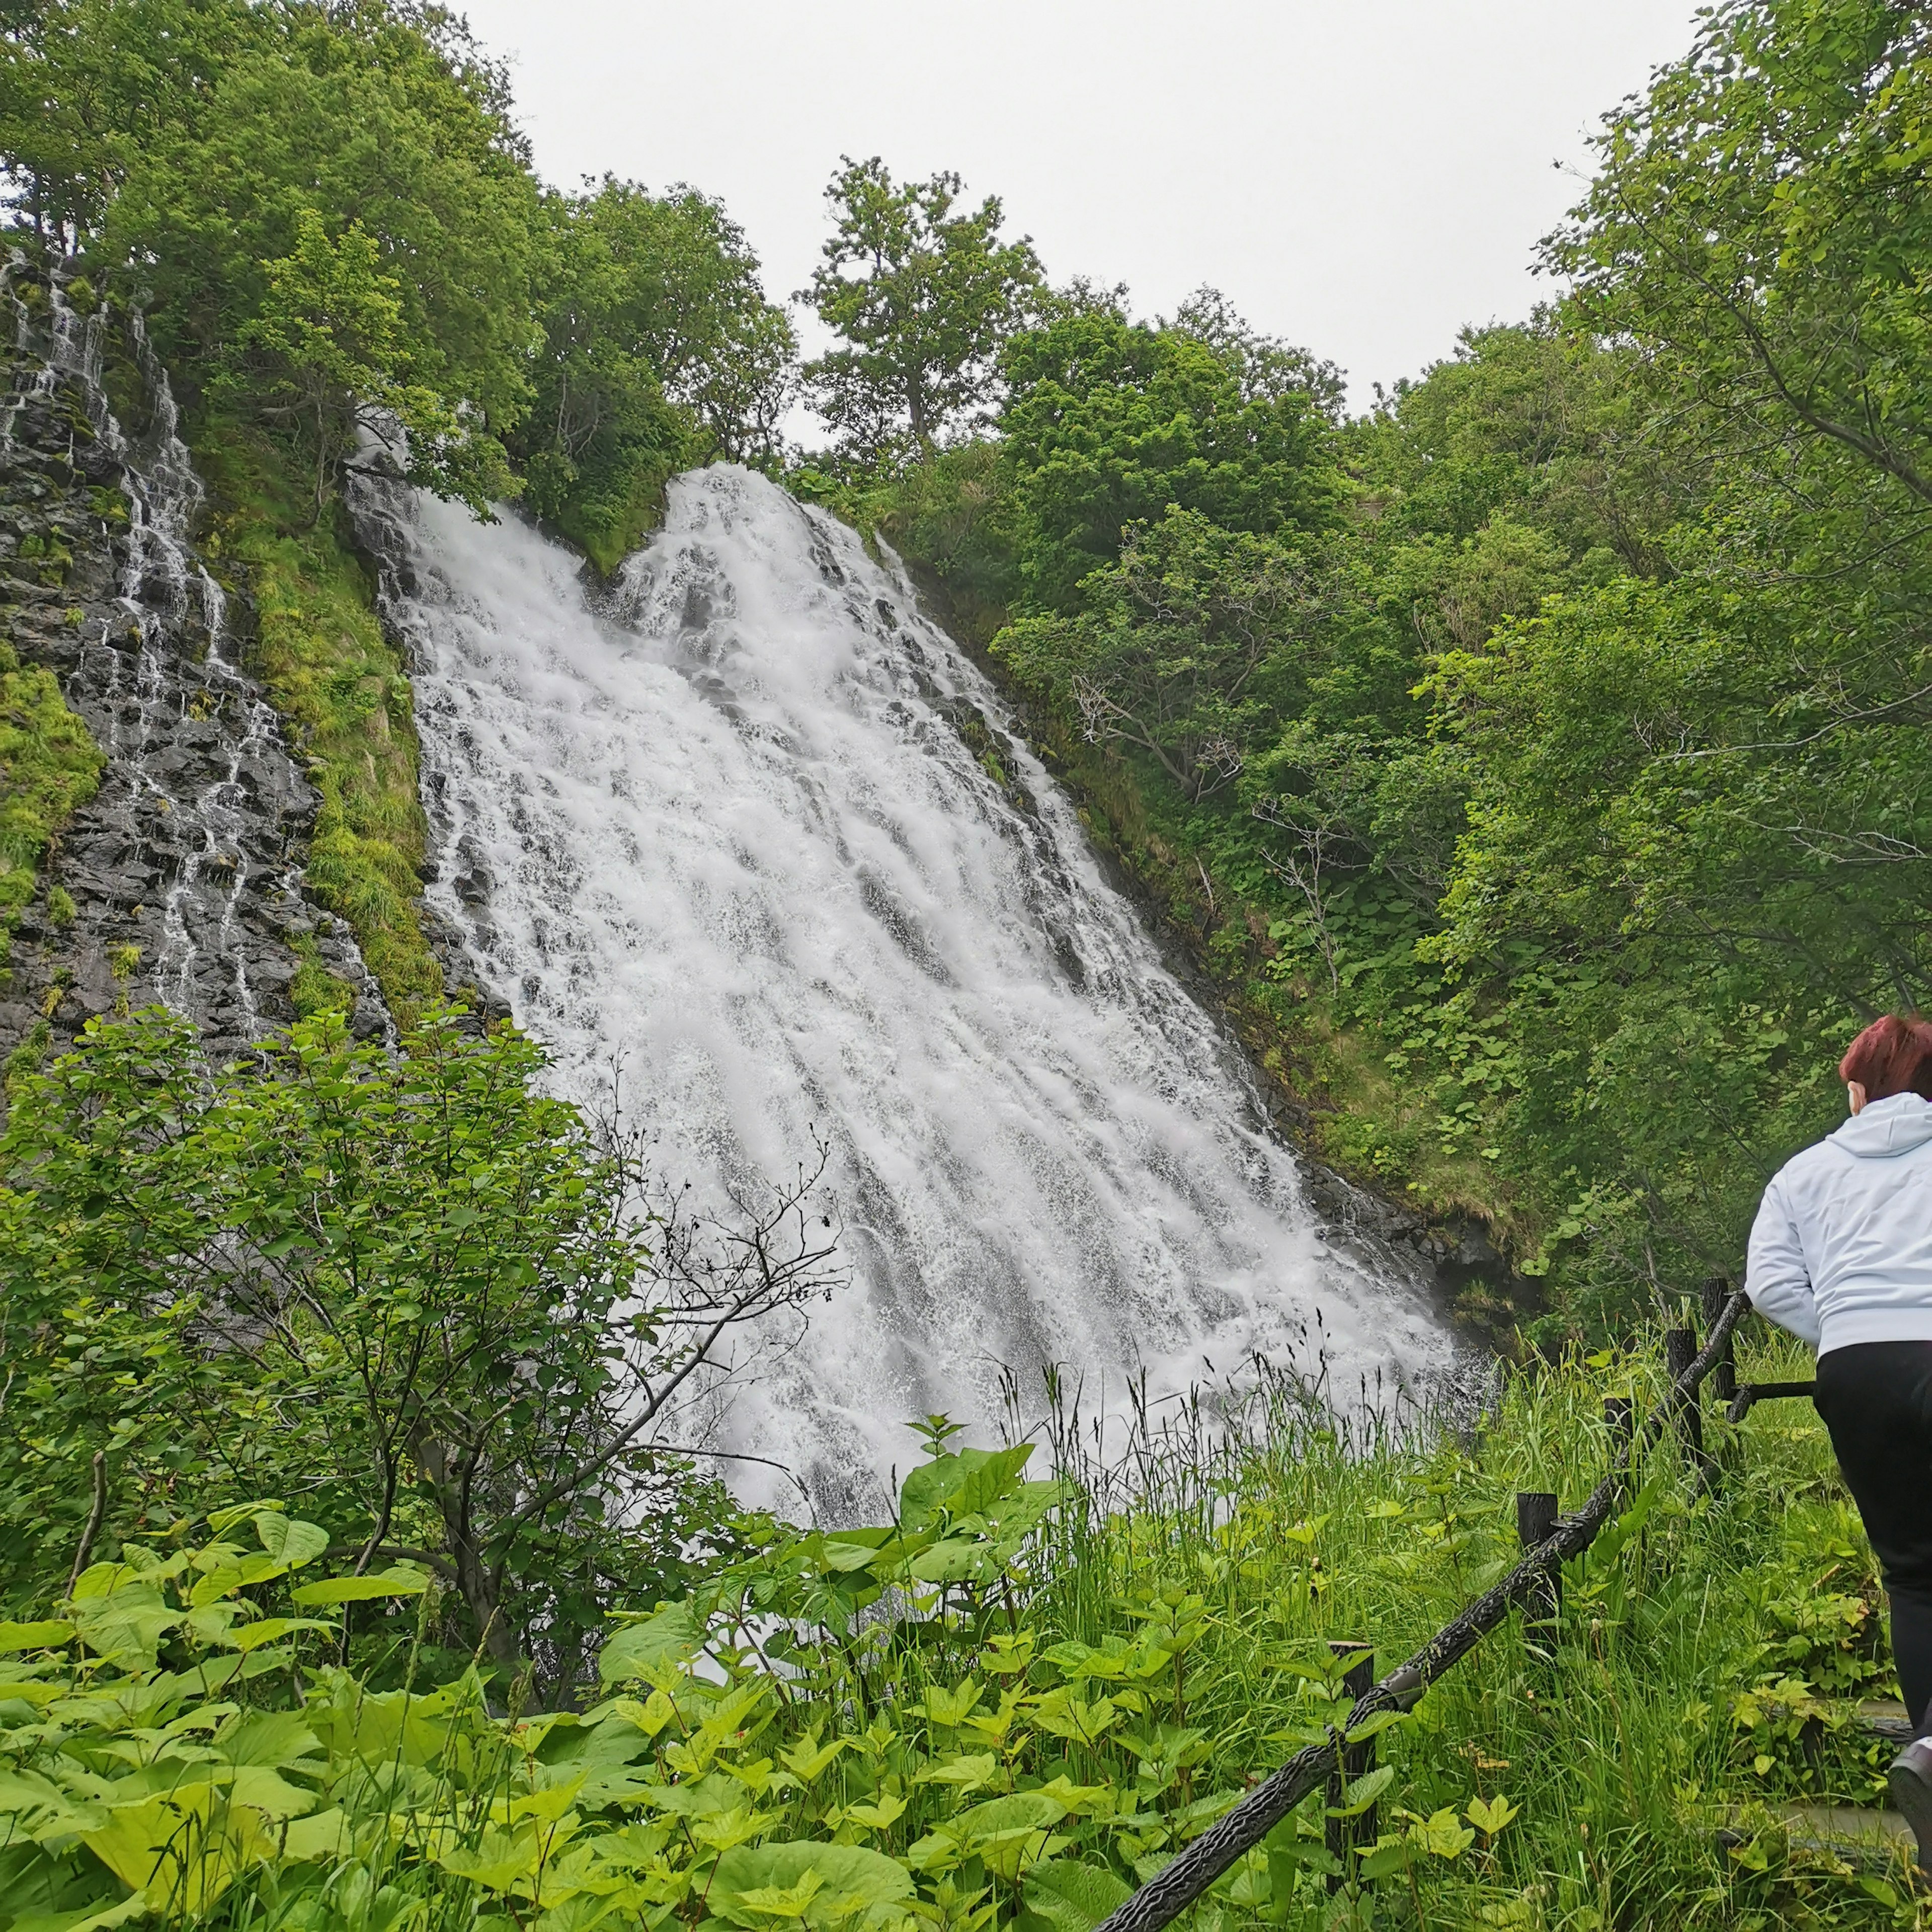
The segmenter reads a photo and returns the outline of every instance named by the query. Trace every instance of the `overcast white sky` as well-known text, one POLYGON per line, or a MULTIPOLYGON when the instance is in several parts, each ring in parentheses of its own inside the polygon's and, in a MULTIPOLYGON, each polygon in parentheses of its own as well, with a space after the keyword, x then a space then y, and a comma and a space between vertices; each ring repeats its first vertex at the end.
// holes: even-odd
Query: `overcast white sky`
POLYGON ((608 170, 658 188, 682 179, 722 197, 764 260, 768 292, 782 298, 805 285, 827 228, 821 194, 842 154, 881 155, 900 176, 956 169, 971 194, 1003 196, 1011 232, 1031 235, 1052 278, 1127 282, 1138 313, 1164 311, 1203 282, 1220 286, 1254 325, 1340 362, 1349 374, 1353 401, 1449 352, 1463 322, 1520 318, 1544 286, 1528 273, 1534 244, 1576 197, 1597 118, 1690 42, 1693 0, 1046 0, 694 1, 645 7, 620 0, 469 0, 467 16, 486 47, 511 59, 520 109, 544 176, 561 185, 608 170))

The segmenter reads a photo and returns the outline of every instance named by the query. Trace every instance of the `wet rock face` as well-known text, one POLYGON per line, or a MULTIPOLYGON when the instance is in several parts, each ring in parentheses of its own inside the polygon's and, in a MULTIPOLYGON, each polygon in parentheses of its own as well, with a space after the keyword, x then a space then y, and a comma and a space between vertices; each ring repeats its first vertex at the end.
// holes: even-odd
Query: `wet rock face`
POLYGON ((301 873, 318 804, 257 684, 242 669, 248 611, 204 570, 189 541, 202 502, 162 374, 136 326, 117 344, 140 370, 147 388, 146 428, 130 436, 110 410, 100 374, 112 322, 76 316, 44 285, 13 300, 16 342, 0 406, 0 630, 24 663, 46 666, 108 759, 96 796, 78 810, 49 854, 36 898, 18 920, 0 986, 0 1056, 37 1037, 58 1051, 93 1016, 160 1000, 194 1018, 217 1057, 242 1051, 295 1016, 290 987, 307 960, 353 989, 352 1028, 364 1037, 384 1031, 388 1018, 347 931, 304 898, 301 873))
MULTIPOLYGON (((415 496, 387 452, 372 446, 350 468, 344 496, 356 551, 376 588, 375 607, 386 634, 412 674, 422 668, 422 652, 410 620, 410 605, 422 592, 411 532, 415 496)), ((425 898, 417 905, 421 928, 451 996, 467 1010, 475 1028, 494 1027, 512 1018, 510 1002, 487 978, 462 927, 425 898)), ((477 909, 487 905, 493 880, 477 850, 453 838, 435 775, 425 774, 423 790, 432 848, 420 876, 429 886, 448 876, 462 904, 477 909)))

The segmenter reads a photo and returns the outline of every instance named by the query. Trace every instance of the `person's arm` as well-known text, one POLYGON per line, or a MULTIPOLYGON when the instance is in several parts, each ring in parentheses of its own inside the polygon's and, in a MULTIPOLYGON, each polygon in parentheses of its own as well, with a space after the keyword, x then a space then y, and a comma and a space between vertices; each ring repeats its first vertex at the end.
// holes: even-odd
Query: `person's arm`
POLYGON ((1808 1269, 1780 1179, 1775 1177, 1766 1189, 1751 1232, 1748 1247, 1746 1292, 1754 1307, 1766 1317, 1815 1348, 1820 1337, 1820 1328, 1808 1269))

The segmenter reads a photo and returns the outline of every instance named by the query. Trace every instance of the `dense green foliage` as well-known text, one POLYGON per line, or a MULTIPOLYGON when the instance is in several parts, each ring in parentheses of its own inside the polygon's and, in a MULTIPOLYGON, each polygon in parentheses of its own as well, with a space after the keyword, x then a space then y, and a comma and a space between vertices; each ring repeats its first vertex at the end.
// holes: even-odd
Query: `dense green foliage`
POLYGON ((632 184, 608 179, 580 198, 550 200, 539 351, 531 411, 514 440, 532 507, 581 547, 602 571, 613 572, 656 516, 664 483, 675 470, 716 457, 769 465, 778 454, 778 422, 789 396, 794 344, 789 321, 760 295, 756 260, 720 206, 692 190, 656 200, 632 184))
POLYGON ((1006 342, 999 437, 850 500, 935 576, 1034 706, 1035 730, 1227 983, 1245 1027, 1293 1083, 1326 1088, 1323 1150, 1433 1207, 1486 1214, 1523 1271, 1547 1275, 1546 1334, 1586 1332, 1736 1262, 1763 1179, 1837 1111, 1831 1062, 1865 1019, 1925 998, 1932 841, 1926 693, 1932 554, 1922 441, 1932 416, 1922 106, 1932 57, 1918 15, 1857 0, 1818 8, 1767 0, 1714 9, 1690 54, 1606 122, 1597 182, 1546 251, 1572 291, 1522 326, 1468 332, 1452 358, 1344 422, 1320 364, 1254 338, 1206 296, 1165 325, 1136 325, 1088 290, 1006 342))
MULTIPOLYGON (((399 1050, 356 1044, 318 968, 296 989, 308 1017, 250 1064, 218 1068, 159 1013, 94 1026, 74 1055, 14 1081, 0 1155, 0 1932, 81 1932, 140 1919, 290 1931, 1088 1932, 1138 1880, 1338 1714, 1334 1640, 1371 1639, 1386 1663, 1495 1578, 1514 1549, 1509 1500, 1528 1486, 1576 1498, 1598 1480, 1606 1393, 1659 1394, 1648 1356, 1568 1346, 1732 1260, 1766 1169, 1835 1111, 1837 1045, 1874 1010, 1922 996, 1928 855, 1924 108, 1929 51, 1916 14, 1847 0, 1735 2, 1705 17, 1694 52, 1612 119, 1588 197, 1549 248, 1572 291, 1522 326, 1472 332, 1454 356, 1348 422, 1336 371, 1256 334, 1204 290, 1169 318, 1137 322, 1119 292, 1046 288, 996 199, 962 211, 956 178, 900 184, 881 164, 848 163, 812 300, 840 345, 806 372, 839 446, 800 480, 877 525, 929 573, 1024 695, 1037 736, 1200 942, 1270 1064, 1326 1084, 1318 1142, 1333 1156, 1433 1206, 1489 1214, 1515 1260, 1548 1278, 1547 1360, 1505 1377, 1481 1416, 1339 1420, 1282 1372, 1205 1405, 1116 1469, 1086 1460, 1078 1420, 1056 1409, 1051 1446, 964 1449, 942 1417, 900 1489, 893 1521, 801 1530, 734 1506, 688 1430, 729 1376, 726 1343, 744 1327, 781 1344, 841 1276, 830 1206, 810 1170, 734 1220, 694 1221, 640 1149, 542 1094, 540 1052, 434 1004, 438 979, 412 905, 423 854, 409 687, 370 610, 336 500, 350 452, 405 430, 416 477, 478 506, 518 490, 607 572, 638 537, 676 467, 719 454, 778 461, 794 346, 724 212, 701 194, 613 181, 560 196, 536 181, 502 78, 452 19, 428 7, 356 1, 76 0, 0 10, 0 155, 25 234, 144 310, 178 379, 218 506, 204 535, 216 565, 246 585, 254 660, 323 796, 310 884, 353 927, 404 1026, 399 1050)), ((1702 1487, 1667 1446, 1575 1568, 1560 1629, 1498 1633, 1411 1716, 1381 1732, 1382 1768, 1326 1821, 1360 1850, 1327 1850, 1318 1802, 1236 1867, 1195 1928, 1915 1923, 1917 1909, 1877 1870, 1805 1847, 1796 1798, 1868 1804, 1883 1748, 1858 1727, 1861 1696, 1889 1686, 1869 1556, 1808 1414, 1759 1410, 1740 1432, 1714 1425, 1719 1480, 1702 1487)), ((43 674, 0 661, 0 920, 98 765, 43 674)), ((1759 1367, 1788 1372, 1793 1351, 1760 1336, 1759 1367)))
MULTIPOLYGON (((0 15, 0 147, 22 241, 72 274, 75 296, 106 294, 118 319, 138 308, 185 408, 187 433, 214 494, 210 550, 254 608, 252 669, 262 678, 323 796, 307 874, 319 902, 346 921, 387 998, 405 1016, 442 985, 416 910, 424 841, 410 690, 394 647, 382 637, 338 508, 343 466, 363 437, 376 436, 420 483, 478 508, 514 494, 608 572, 656 518, 670 473, 718 455, 770 464, 792 379, 790 325, 759 291, 757 261, 718 205, 684 188, 658 197, 614 180, 573 197, 541 187, 512 121, 506 86, 453 17, 430 5, 208 0, 62 0, 0 15)), ((304 1010, 343 997, 312 961, 295 986, 304 1010)), ((138 384, 120 402, 140 430, 138 384)))
MULTIPOLYGON (((1659 1394, 1654 1364, 1608 1354, 1510 1381, 1478 1429, 1339 1426, 1315 1393, 1283 1377, 1210 1430, 1204 1412, 1137 1445, 1131 1478, 1079 1460, 1078 1417, 1053 1417, 1054 1467, 1030 1446, 958 1450, 932 1418, 888 1526, 808 1532, 714 1508, 713 1555, 700 1570, 621 1519, 586 1521, 603 1609, 560 1651, 489 1660, 442 1552, 370 1546, 368 1496, 383 1481, 371 1433, 396 1357, 350 1341, 407 1338, 414 1293, 431 1328, 470 1339, 521 1284, 503 1251, 626 1272, 645 1252, 601 1214, 603 1185, 565 1110, 518 1099, 524 1048, 439 1038, 391 1082, 308 1032, 280 1073, 193 1112, 178 1088, 192 1058, 156 1022, 101 1029, 36 1090, 8 1172, 32 1185, 46 1313, 120 1406, 97 1534, 79 1544, 87 1480, 78 1456, 39 1462, 58 1525, 10 1579, 18 1621, 0 1624, 0 1923, 73 1931, 142 1918, 194 1927, 725 1925, 1088 1932, 1130 1888, 1338 1714, 1336 1640, 1368 1635, 1391 1661, 1512 1560, 1516 1489, 1582 1492, 1604 1464, 1604 1393, 1659 1394), (253 1451, 219 1468, 166 1453, 136 1390, 192 1414, 208 1362, 110 1334, 109 1304, 133 1300, 175 1230, 194 1212, 244 1233, 231 1308, 203 1262, 194 1320, 230 1323, 226 1439, 253 1451), (242 1107, 302 1113, 331 1165, 356 1138, 362 1196, 335 1178, 322 1245, 272 1233, 303 1222, 321 1190, 270 1154, 236 1176, 242 1107), (299 1445, 276 1443, 257 1408, 290 1412, 290 1358, 236 1331, 254 1281, 279 1262, 314 1310, 299 1445), (382 1264, 408 1238, 431 1258, 418 1288, 382 1264), (214 1503, 278 1476, 290 1501, 214 1503), (472 1221, 431 1178, 468 1172, 472 1221), (347 1348, 322 1351, 324 1308, 347 1348)), ((1217 1885, 1199 1927, 1483 1924, 1910 1924, 1902 1880, 1813 1850, 1783 1800, 1869 1802, 1884 1750, 1853 1721, 1853 1703, 1884 1679, 1874 1580, 1816 1420, 1764 1411, 1716 1442, 1720 1484, 1706 1494, 1668 1448, 1638 1478, 1630 1509, 1569 1578, 1560 1630, 1508 1626, 1376 1741, 1383 1767, 1335 1804, 1355 1852, 1334 1859, 1316 1799, 1217 1885)), ((595 1345, 571 1340, 524 1399, 560 1413, 596 1390, 595 1345)), ((421 1415, 432 1439, 487 1345, 428 1382, 421 1415)), ((432 1448, 396 1518, 434 1520, 439 1467, 432 1448)), ((31 1381, 7 1422, 73 1389, 31 1381)), ((1785 1344, 1745 1370, 1787 1371, 1785 1344)))
POLYGON ((678 1510, 653 1534, 649 1522, 688 1487, 664 1434, 715 1380, 718 1347, 744 1322, 778 1316, 836 1281, 803 1186, 731 1227, 691 1219, 680 1197, 656 1188, 628 1145, 597 1145, 575 1111, 534 1091, 538 1049, 509 1030, 478 1036, 453 1015, 432 1010, 399 1055, 346 1040, 338 1016, 325 1009, 257 1064, 210 1069, 184 1022, 154 1013, 103 1031, 47 1073, 16 1081, 0 1153, 0 1298, 8 1374, 1 1590, 18 1590, 46 1550, 76 1534, 71 1471, 101 1449, 105 1504, 125 1528, 242 1490, 297 1496, 373 1557, 428 1546, 466 1622, 460 1640, 506 1664, 534 1655, 546 1683, 567 1686, 607 1594, 655 1580, 692 1527, 678 1510))
POLYGON ((0 157, 13 176, 21 219, 42 243, 80 256, 92 276, 146 310, 155 344, 196 404, 290 443, 314 479, 314 512, 324 508, 358 434, 374 431, 398 448, 418 482, 483 509, 530 478, 539 512, 610 562, 633 540, 670 469, 718 453, 768 459, 791 352, 789 324, 758 292, 755 261, 716 206, 686 190, 658 200, 617 182, 573 198, 542 188, 512 120, 506 83, 451 14, 409 0, 327 7, 304 0, 57 0, 0 20, 0 157))

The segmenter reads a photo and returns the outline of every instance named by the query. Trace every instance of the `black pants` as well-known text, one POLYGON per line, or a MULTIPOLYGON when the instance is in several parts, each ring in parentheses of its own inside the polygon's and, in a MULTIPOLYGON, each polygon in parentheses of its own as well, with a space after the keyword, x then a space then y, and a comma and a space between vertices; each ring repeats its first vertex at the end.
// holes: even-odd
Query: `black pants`
POLYGON ((1932 1731, 1928 1708, 1932 1706, 1932 1342, 1883 1342, 1835 1348, 1819 1358, 1815 1401, 1880 1563, 1890 1604, 1892 1640, 1904 1702, 1918 1732, 1932 1731))

